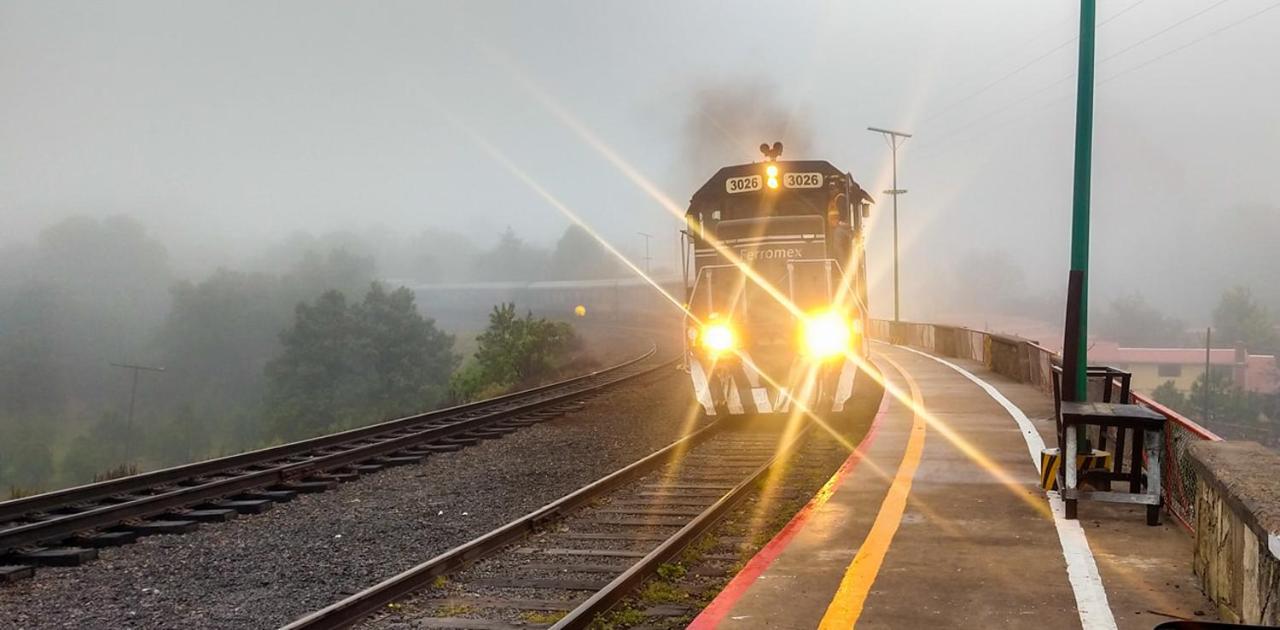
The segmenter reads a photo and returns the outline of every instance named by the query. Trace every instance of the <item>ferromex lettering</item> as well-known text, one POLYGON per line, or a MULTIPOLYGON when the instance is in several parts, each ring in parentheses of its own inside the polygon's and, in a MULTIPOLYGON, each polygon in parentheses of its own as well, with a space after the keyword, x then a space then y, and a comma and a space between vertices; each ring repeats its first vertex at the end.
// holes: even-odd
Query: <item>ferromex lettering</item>
POLYGON ((748 262, 759 259, 768 260, 786 259, 799 258, 803 257, 801 248, 743 248, 739 250, 739 258, 748 262))

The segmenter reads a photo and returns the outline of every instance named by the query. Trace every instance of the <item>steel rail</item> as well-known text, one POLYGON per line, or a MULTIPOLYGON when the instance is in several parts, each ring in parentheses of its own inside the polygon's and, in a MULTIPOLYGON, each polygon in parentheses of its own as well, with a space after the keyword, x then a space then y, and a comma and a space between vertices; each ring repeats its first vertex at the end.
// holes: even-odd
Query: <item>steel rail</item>
POLYGON ((79 486, 17 499, 0 502, 0 522, 53 508, 100 499, 274 460, 382 434, 424 422, 428 422, 512 402, 559 387, 569 386, 616 371, 648 358, 657 352, 652 346, 646 353, 613 366, 561 381, 484 400, 417 414, 330 434, 222 457, 79 486))
POLYGON ((799 431, 767 461, 691 521, 598 591, 551 626, 551 630, 564 630, 588 628, 594 620, 639 587, 647 579, 656 573, 659 567, 673 559, 686 547, 707 531, 754 488, 755 484, 765 477, 799 442, 813 425, 806 423, 803 428, 799 431))
MULTIPOLYGON (((431 585, 436 578, 448 574, 486 557, 534 533, 549 523, 563 518, 573 511, 678 457, 725 427, 727 419, 718 420, 652 454, 492 531, 335 603, 282 626, 280 630, 336 630, 350 627, 394 602, 431 585)), ((806 424, 787 444, 687 524, 560 620, 553 628, 586 628, 598 614, 615 604, 706 531, 739 502, 806 434, 810 426, 806 424)))
POLYGON ((563 517, 568 513, 678 457, 685 451, 718 432, 726 424, 722 418, 633 463, 504 525, 361 591, 283 626, 281 630, 328 630, 346 628, 405 596, 429 586, 437 578, 485 557, 535 532, 539 527, 563 517))
POLYGON ((7 502, 1 515, 13 520, 41 509, 63 508, 121 496, 133 491, 163 489, 157 493, 61 515, 0 530, 0 554, 37 544, 58 541, 76 534, 138 518, 148 517, 253 489, 297 479, 402 450, 415 444, 438 441, 513 417, 571 401, 600 388, 649 373, 671 363, 666 361, 636 373, 608 379, 619 371, 655 354, 655 347, 643 355, 611 367, 555 383, 496 398, 242 454, 61 491, 40 501, 19 500, 7 502), (445 425, 420 426, 426 422, 437 421, 480 412, 445 425), (192 482, 213 474, 232 475, 226 478, 192 482), (306 461, 280 461, 308 454, 306 461), (599 384, 586 385, 591 379, 606 378, 599 384), (193 484, 175 488, 170 487, 185 480, 193 484), (568 391, 554 393, 562 387, 568 391))

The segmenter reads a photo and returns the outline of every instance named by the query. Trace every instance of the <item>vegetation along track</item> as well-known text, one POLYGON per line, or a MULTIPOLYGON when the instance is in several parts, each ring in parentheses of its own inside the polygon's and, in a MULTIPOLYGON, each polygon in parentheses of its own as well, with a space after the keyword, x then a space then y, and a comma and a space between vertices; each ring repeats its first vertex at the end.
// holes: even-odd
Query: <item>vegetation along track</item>
POLYGON ((126 544, 145 534, 187 532, 204 522, 224 521, 242 514, 259 513, 302 492, 318 492, 385 467, 415 463, 432 453, 456 450, 565 413, 604 389, 672 364, 652 361, 656 347, 638 357, 592 373, 508 395, 264 449, 81 486, 0 503, 0 582, 30 575, 36 565, 76 565, 97 556, 96 548, 126 544))
MULTIPOLYGON (((659 573, 764 481, 780 470, 809 430, 808 425, 785 437, 779 434, 776 419, 753 426, 738 419, 723 419, 706 426, 671 445, 501 527, 286 626, 289 630, 345 628, 380 613, 373 623, 407 621, 411 627, 486 629, 524 627, 585 628, 651 577, 659 573)), ((673 616, 688 613, 687 609, 672 609, 673 616)))

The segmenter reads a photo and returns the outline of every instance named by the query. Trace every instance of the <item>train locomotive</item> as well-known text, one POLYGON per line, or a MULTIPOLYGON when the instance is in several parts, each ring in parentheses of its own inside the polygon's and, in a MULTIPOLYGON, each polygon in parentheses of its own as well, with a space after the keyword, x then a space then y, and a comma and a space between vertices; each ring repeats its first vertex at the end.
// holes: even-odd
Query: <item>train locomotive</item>
POLYGON ((686 230, 682 230, 684 285, 686 291, 685 360, 697 401, 707 414, 784 414, 800 409, 822 414, 842 412, 853 395, 860 368, 870 349, 865 333, 868 324, 864 232, 872 200, 850 175, 821 160, 781 161, 782 143, 761 145, 764 161, 722 168, 694 193, 686 214, 686 230))

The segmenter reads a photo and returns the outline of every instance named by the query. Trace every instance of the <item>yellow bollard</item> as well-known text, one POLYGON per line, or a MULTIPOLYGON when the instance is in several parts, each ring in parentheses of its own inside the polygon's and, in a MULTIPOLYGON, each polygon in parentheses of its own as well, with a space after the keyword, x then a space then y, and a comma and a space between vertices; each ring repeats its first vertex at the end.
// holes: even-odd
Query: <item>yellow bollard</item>
MULTIPOLYGON (((1042 450, 1041 457, 1041 486, 1045 491, 1058 490, 1057 481, 1061 460, 1061 451, 1057 448, 1047 448, 1042 450)), ((1094 449, 1091 454, 1086 455, 1082 454, 1076 456, 1077 469, 1081 475, 1087 470, 1098 468, 1111 469, 1111 454, 1106 451, 1094 449)))

